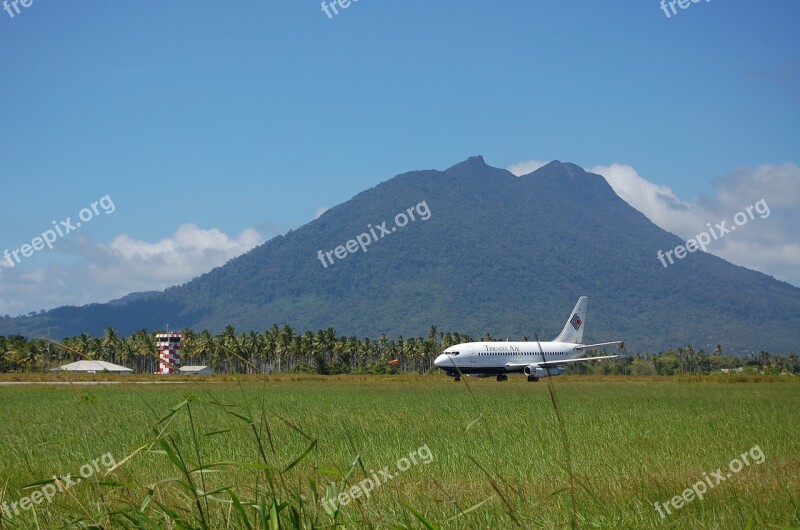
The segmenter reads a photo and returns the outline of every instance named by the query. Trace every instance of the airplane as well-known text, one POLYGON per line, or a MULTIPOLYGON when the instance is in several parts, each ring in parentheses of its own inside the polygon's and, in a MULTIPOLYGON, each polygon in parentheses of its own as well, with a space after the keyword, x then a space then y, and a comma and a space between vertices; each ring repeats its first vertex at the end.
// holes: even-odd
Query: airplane
POLYGON ((559 336, 551 342, 472 342, 459 344, 448 348, 434 360, 434 365, 459 382, 462 374, 474 377, 488 377, 495 374, 498 381, 506 381, 508 373, 525 373, 529 382, 537 382, 542 377, 562 375, 567 364, 616 358, 620 355, 578 358, 584 350, 617 344, 622 345, 624 341, 613 341, 586 345, 582 344, 588 300, 587 296, 581 296, 559 336))

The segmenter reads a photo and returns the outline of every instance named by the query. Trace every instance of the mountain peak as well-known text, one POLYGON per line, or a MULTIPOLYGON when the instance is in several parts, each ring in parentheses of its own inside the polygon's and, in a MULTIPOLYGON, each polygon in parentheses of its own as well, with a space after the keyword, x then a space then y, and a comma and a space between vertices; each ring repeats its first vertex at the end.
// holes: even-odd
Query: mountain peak
POLYGON ((551 174, 565 174, 571 176, 582 174, 587 172, 579 166, 569 162, 562 162, 558 160, 554 160, 549 163, 534 171, 534 173, 539 173, 539 172, 551 174))
POLYGON ((482 155, 475 155, 447 169, 446 171, 451 171, 467 169, 474 169, 485 168, 489 167, 486 163, 482 155))

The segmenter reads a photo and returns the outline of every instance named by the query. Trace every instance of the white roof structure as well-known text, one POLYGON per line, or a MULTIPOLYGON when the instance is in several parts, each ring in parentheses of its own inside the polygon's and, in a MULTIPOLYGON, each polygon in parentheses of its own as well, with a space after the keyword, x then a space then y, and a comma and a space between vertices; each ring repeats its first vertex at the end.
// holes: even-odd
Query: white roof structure
POLYGON ((181 373, 193 375, 213 375, 214 371, 212 367, 206 366, 183 366, 179 369, 181 373))
POLYGON ((122 366, 103 361, 91 360, 81 360, 54 369, 51 371, 62 371, 88 373, 108 372, 119 373, 134 373, 132 369, 122 366))

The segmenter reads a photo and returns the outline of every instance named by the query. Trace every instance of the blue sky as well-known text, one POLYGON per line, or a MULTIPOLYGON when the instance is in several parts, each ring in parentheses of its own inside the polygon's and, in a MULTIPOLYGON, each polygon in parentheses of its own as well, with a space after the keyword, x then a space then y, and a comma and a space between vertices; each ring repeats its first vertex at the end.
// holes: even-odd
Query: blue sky
MULTIPOLYGON (((744 190, 741 208, 773 193, 776 216, 751 228, 751 241, 733 241, 718 249, 723 257, 800 285, 797 232, 792 215, 800 200, 800 31, 800 2, 702 1, 667 18, 656 0, 609 2, 446 2, 359 0, 330 20, 317 0, 212 2, 201 0, 109 2, 35 0, 13 17, 0 9, 0 182, 0 250, 16 248, 107 194, 114 200, 114 214, 100 215, 46 249, 0 271, 0 314, 111 299, 127 292, 181 283, 276 234, 311 221, 321 208, 338 204, 396 174, 414 169, 442 169, 478 153, 491 165, 506 168, 523 161, 567 160, 602 172, 617 189, 628 186, 628 200, 655 220, 660 214, 632 189, 666 190, 687 208, 733 216, 731 189, 744 190), (775 259, 747 261, 767 239, 775 259), (175 258, 176 269, 164 275, 163 262, 175 258)), ((664 221, 666 228, 690 237, 693 229, 664 221)))

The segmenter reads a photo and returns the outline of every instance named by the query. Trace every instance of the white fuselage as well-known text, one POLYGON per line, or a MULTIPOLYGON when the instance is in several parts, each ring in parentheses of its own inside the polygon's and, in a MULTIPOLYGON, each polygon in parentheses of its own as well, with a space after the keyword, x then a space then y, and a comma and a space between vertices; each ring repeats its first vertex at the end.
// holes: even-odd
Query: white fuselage
MULTIPOLYGON (((501 374, 517 372, 523 372, 521 365, 539 363, 543 361, 563 361, 577 357, 581 352, 575 348, 580 344, 557 342, 472 342, 449 347, 435 359, 434 365, 451 375, 462 374, 501 374), (507 367, 508 363, 516 366, 511 368, 507 367)), ((555 370, 564 371, 560 368, 555 370)))

